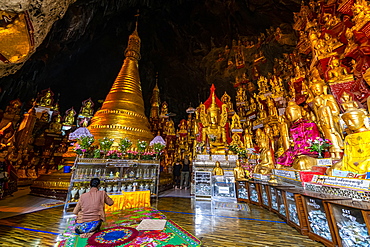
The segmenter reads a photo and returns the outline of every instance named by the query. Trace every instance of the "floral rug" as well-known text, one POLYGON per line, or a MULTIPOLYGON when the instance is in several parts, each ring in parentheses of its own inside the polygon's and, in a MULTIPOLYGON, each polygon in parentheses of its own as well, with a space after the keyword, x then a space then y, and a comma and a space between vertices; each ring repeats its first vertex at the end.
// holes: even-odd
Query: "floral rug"
MULTIPOLYGON (((138 235, 129 242, 119 245, 110 245, 113 246, 138 247, 171 247, 200 246, 201 242, 184 229, 171 220, 167 220, 164 230, 160 231, 156 230, 152 231, 138 231, 138 235)), ((106 218, 106 222, 103 223, 101 233, 106 229, 119 228, 119 227, 130 228, 136 228, 143 219, 165 219, 166 217, 159 211, 153 208, 138 208, 134 209, 128 209, 121 211, 107 213, 106 218)), ((69 222, 66 230, 60 237, 65 240, 60 241, 57 246, 61 247, 100 246, 98 245, 89 245, 88 242, 94 237, 95 233, 90 239, 78 237, 74 232, 75 218, 71 218, 69 222)))

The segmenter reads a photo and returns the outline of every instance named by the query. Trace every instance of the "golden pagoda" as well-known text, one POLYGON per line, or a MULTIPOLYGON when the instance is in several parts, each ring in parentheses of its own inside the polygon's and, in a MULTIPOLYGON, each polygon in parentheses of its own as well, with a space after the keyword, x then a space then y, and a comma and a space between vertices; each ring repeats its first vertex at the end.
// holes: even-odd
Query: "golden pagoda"
POLYGON ((153 93, 150 101, 151 105, 150 118, 153 119, 158 119, 159 117, 159 110, 161 102, 160 101, 159 91, 158 84, 158 74, 157 72, 156 79, 156 84, 153 90, 153 93))
POLYGON ((138 62, 140 59, 140 45, 141 41, 138 35, 136 22, 136 27, 134 32, 129 37, 128 45, 125 51, 125 60, 117 77, 100 110, 96 112, 91 121, 91 125, 87 127, 96 140, 104 137, 113 138, 115 142, 119 142, 119 139, 127 137, 134 142, 141 140, 150 141, 153 137, 153 136, 149 128, 149 123, 147 118, 144 113, 144 103, 142 95, 141 85, 138 68, 138 62))

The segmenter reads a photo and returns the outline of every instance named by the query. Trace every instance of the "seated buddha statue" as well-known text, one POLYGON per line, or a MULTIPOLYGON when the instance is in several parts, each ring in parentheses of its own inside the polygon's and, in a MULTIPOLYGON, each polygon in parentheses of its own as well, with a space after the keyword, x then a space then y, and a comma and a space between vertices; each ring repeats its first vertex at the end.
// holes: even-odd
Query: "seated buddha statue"
POLYGON ((244 169, 241 165, 240 162, 239 158, 237 161, 236 159, 236 166, 233 170, 233 172, 235 180, 246 180, 249 175, 249 172, 244 169))
POLYGON ((231 130, 235 130, 235 132, 238 132, 239 129, 239 132, 242 132, 242 126, 240 122, 240 118, 239 118, 238 114, 235 113, 232 118, 231 129, 231 130))
POLYGON ((168 135, 176 135, 174 123, 172 119, 169 119, 166 124, 165 131, 166 129, 165 134, 168 135))
POLYGON ((61 117, 62 116, 58 115, 56 116, 55 116, 49 126, 49 129, 46 130, 46 132, 51 133, 61 133, 62 126, 63 126, 61 122, 61 117))
POLYGON ((277 119, 279 115, 277 110, 273 99, 271 98, 273 97, 267 97, 267 101, 266 101, 268 109, 269 114, 267 115, 269 115, 269 119, 271 120, 273 119, 277 119))
POLYGON ((215 164, 215 166, 212 171, 212 175, 217 176, 222 176, 224 175, 224 171, 223 170, 220 166, 220 162, 218 161, 216 161, 215 164))
POLYGON ((274 163, 274 154, 272 149, 270 145, 270 141, 263 130, 260 127, 256 132, 256 140, 257 144, 260 149, 260 162, 254 167, 253 172, 256 173, 263 174, 267 174, 271 173, 273 168, 275 168, 274 163))
POLYGON ((233 108, 233 104, 231 100, 231 98, 226 92, 226 90, 224 94, 221 98, 221 101, 225 104, 227 105, 228 112, 232 112, 234 111, 233 108))
POLYGON ((352 96, 348 93, 345 90, 340 98, 341 104, 341 106, 344 112, 352 108, 359 108, 359 104, 355 101, 354 101, 352 96))
POLYGON ((79 116, 80 117, 84 117, 89 118, 93 117, 94 108, 93 110, 92 106, 93 108, 93 104, 91 100, 87 100, 84 104, 82 108, 81 106, 81 110, 79 116))
POLYGON ((353 81, 354 79, 353 75, 348 73, 346 69, 340 65, 340 62, 338 58, 333 57, 331 61, 329 66, 330 68, 328 72, 328 81, 330 84, 340 82, 344 82, 353 81))
POLYGON ((75 115, 76 113, 74 109, 72 108, 68 110, 67 113, 67 114, 64 119, 63 125, 68 125, 66 126, 74 125, 75 119, 75 115))
POLYGON ((353 172, 359 174, 363 174, 370 171, 370 130, 364 121, 368 121, 365 112, 360 109, 351 108, 353 109, 350 109, 342 115, 342 118, 352 133, 346 136, 344 142, 344 155, 342 161, 337 163, 331 167, 335 169, 353 172))
POLYGON ((188 125, 186 120, 184 119, 180 121, 179 128, 178 132, 180 136, 187 136, 188 132, 188 125))
POLYGON ((52 107, 53 100, 52 95, 52 93, 50 89, 46 91, 43 96, 42 95, 39 102, 39 106, 48 107, 52 107))
POLYGON ((202 130, 202 142, 206 143, 207 139, 210 147, 211 154, 225 154, 226 135, 226 131, 225 126, 227 122, 227 117, 228 117, 226 105, 222 104, 221 110, 216 103, 214 91, 212 94, 212 103, 206 111, 204 103, 199 107, 201 108, 200 117, 202 125, 204 126, 202 130))
POLYGON ((233 133, 232 138, 232 142, 231 140, 230 145, 234 145, 239 147, 242 148, 244 146, 242 141, 241 140, 240 135, 237 133, 233 133))
POLYGON ((302 108, 293 101, 289 101, 287 106, 285 114, 287 119, 291 122, 289 131, 290 135, 289 139, 292 141, 292 146, 287 150, 278 158, 277 163, 283 166, 292 166, 294 161, 295 166, 292 167, 299 170, 307 170, 314 165, 314 159, 305 155, 309 155, 314 154, 308 149, 309 145, 310 145, 308 141, 309 139, 313 140, 320 136, 318 128, 316 124, 307 120, 303 118, 302 113, 302 108))

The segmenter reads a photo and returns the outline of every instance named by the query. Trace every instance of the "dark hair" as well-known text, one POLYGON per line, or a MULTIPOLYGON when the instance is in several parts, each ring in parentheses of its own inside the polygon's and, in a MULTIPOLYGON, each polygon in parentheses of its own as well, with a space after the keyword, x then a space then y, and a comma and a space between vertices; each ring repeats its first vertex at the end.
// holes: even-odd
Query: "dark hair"
POLYGON ((92 178, 94 179, 91 179, 90 184, 91 187, 98 187, 100 183, 100 179, 96 178, 92 178))

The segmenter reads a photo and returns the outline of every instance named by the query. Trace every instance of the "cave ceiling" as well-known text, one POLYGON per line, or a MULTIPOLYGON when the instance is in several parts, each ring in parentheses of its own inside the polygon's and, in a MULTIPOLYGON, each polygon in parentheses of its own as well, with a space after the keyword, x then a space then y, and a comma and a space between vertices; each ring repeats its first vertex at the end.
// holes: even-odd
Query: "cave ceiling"
MULTIPOLYGON (((30 15, 38 14, 30 20, 48 21, 48 25, 41 27, 47 33, 43 36, 35 32, 36 47, 34 52, 22 63, 1 70, 0 87, 1 87, 0 104, 3 109, 11 99, 19 98, 25 103, 36 96, 39 91, 50 87, 55 94, 54 98, 59 102, 62 112, 71 107, 79 109, 82 101, 90 97, 98 106, 98 101, 104 100, 124 61, 124 51, 127 45, 128 37, 135 28, 136 13, 139 8, 138 31, 141 41, 141 58, 139 68, 146 110, 149 111, 149 100, 156 81, 156 75, 158 71, 158 84, 162 101, 169 103, 169 110, 181 116, 185 115, 184 111, 191 103, 194 108, 208 97, 210 84, 214 82, 219 98, 225 90, 231 95, 235 94, 232 84, 227 79, 207 78, 204 65, 204 59, 213 49, 231 44, 233 39, 237 40, 242 36, 255 36, 272 26, 276 27, 285 23, 289 24, 293 23, 293 12, 299 11, 300 1, 288 0, 191 0, 93 0, 59 1, 65 5, 60 11, 58 18, 46 18, 51 10, 37 14, 37 3, 42 4, 43 0, 28 0, 29 4, 21 7, 29 11, 30 15)), ((4 4, 0 2, 0 11, 20 11, 4 4)))

